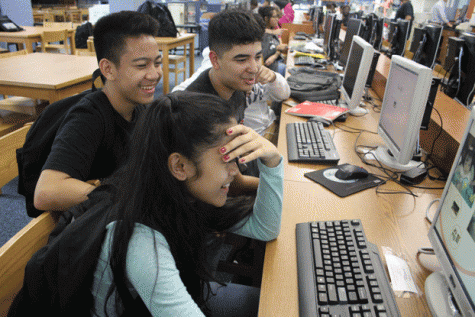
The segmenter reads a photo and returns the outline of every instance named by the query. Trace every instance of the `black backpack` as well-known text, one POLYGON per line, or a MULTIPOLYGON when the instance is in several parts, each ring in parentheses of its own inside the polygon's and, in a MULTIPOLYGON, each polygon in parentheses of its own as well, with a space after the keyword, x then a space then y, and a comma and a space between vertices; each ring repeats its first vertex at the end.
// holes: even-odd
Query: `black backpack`
POLYGON ((158 21, 160 26, 159 31, 157 35, 159 37, 177 37, 178 31, 172 16, 167 6, 166 5, 149 0, 147 0, 142 4, 138 7, 137 11, 151 16, 158 21))
MULTIPOLYGON (((26 207, 28 216, 33 217, 39 216, 43 211, 37 210, 34 206, 34 192, 43 167, 50 153, 54 139, 68 111, 84 97, 98 90, 93 86, 92 88, 81 93, 61 100, 47 106, 28 131, 25 142, 22 148, 17 149, 16 154, 19 176, 18 193, 25 196, 26 207)), ((106 128, 106 136, 109 140, 113 138, 113 127, 106 128)), ((102 107, 98 106, 98 109, 104 110, 103 116, 111 116, 110 111, 106 111, 107 107, 102 107)), ((93 75, 93 82, 100 74, 99 68, 93 75)))
POLYGON ((324 100, 338 100, 340 97, 339 87, 341 86, 341 78, 339 74, 317 70, 308 66, 306 67, 293 68, 289 70, 290 75, 287 79, 291 92, 291 97, 294 98, 300 102, 309 101, 316 102, 324 100))
POLYGON ((87 43, 88 37, 93 35, 93 30, 92 25, 90 22, 86 22, 76 28, 75 38, 75 42, 76 48, 80 48, 82 49, 87 48, 87 43))

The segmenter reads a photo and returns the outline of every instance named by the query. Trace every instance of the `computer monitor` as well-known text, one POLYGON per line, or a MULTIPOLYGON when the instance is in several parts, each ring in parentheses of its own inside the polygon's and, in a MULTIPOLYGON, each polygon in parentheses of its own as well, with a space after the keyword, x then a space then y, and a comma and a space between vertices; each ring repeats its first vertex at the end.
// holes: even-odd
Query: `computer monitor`
POLYGON ((400 19, 396 22, 391 22, 390 33, 393 27, 393 31, 391 34, 391 50, 390 55, 396 55, 403 56, 405 52, 406 43, 408 36, 410 21, 400 19))
POLYGON ((463 32, 459 37, 464 40, 463 54, 460 60, 460 86, 456 95, 455 100, 464 105, 467 106, 470 104, 473 98, 474 91, 475 77, 475 33, 463 32))
POLYGON ((336 19, 336 14, 327 14, 325 23, 324 38, 324 50, 327 55, 329 60, 335 60, 335 53, 339 50, 337 49, 339 38, 338 40, 341 24, 341 20, 336 19))
POLYGON ((448 72, 450 73, 452 72, 455 65, 456 58, 458 59, 460 52, 463 48, 465 42, 463 39, 456 37, 449 37, 448 42, 448 47, 444 65, 444 69, 448 72))
POLYGON ((364 92, 368 74, 373 60, 374 49, 371 45, 360 37, 356 35, 353 38, 347 64, 345 71, 341 89, 345 103, 347 104, 350 114, 365 114, 366 110, 360 107, 360 103, 364 92))
POLYGON ((391 59, 391 63, 381 110, 380 117, 378 124, 378 133, 384 141, 384 145, 380 146, 375 150, 367 154, 367 159, 375 159, 385 166, 398 171, 406 171, 418 166, 423 163, 410 160, 417 151, 420 128, 430 89, 432 80, 432 69, 400 56, 394 55, 391 59))
POLYGON ((362 25, 362 21, 358 19, 349 19, 345 37, 342 47, 340 51, 339 61, 341 65, 345 66, 349 55, 350 48, 352 44, 353 37, 357 35, 361 37, 362 25))
POLYGON ((475 316, 475 262, 472 257, 475 252, 475 219, 474 198, 475 188, 473 184, 474 179, 475 129, 475 110, 472 110, 462 139, 438 206, 437 211, 428 234, 432 247, 440 265, 441 269, 429 275, 425 282, 425 293, 428 304, 433 316, 475 316))
POLYGON ((430 24, 424 26, 424 32, 422 38, 416 51, 413 57, 414 61, 430 68, 434 68, 436 60, 437 54, 439 51, 439 47, 442 36, 442 26, 430 24))
POLYGON ((321 34, 320 33, 320 25, 324 23, 324 19, 323 8, 319 7, 316 7, 313 19, 310 21, 313 21, 313 28, 317 38, 319 38, 321 34))
POLYGON ((414 29, 411 44, 409 50, 411 52, 415 55, 419 47, 420 47, 421 41, 425 40, 424 38, 425 32, 423 27, 414 27, 414 29))
POLYGON ((373 22, 373 18, 374 18, 372 14, 371 14, 363 17, 362 17, 361 21, 362 20, 364 25, 361 37, 366 41, 369 42, 371 37, 373 22))
POLYGON ((331 32, 334 20, 336 20, 336 15, 327 13, 325 17, 324 28, 324 41, 323 43, 325 52, 327 52, 328 47, 331 40, 331 32))
POLYGON ((379 18, 376 16, 373 17, 372 25, 371 38, 370 36, 369 42, 373 47, 376 50, 380 50, 382 42, 384 23, 384 18, 379 18))

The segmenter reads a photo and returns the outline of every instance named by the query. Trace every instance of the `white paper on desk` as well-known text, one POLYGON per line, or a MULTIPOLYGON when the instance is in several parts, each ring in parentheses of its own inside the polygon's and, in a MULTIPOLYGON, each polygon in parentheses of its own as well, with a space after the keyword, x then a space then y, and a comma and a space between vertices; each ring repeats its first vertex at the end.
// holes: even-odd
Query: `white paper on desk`
POLYGON ((324 52, 323 49, 312 42, 307 42, 304 47, 304 49, 314 51, 318 53, 322 53, 324 52))
POLYGON ((386 261, 391 281, 392 287, 395 292, 399 291, 404 292, 412 292, 418 295, 418 292, 413 280, 409 267, 406 261, 394 255, 390 254, 385 254, 386 261))

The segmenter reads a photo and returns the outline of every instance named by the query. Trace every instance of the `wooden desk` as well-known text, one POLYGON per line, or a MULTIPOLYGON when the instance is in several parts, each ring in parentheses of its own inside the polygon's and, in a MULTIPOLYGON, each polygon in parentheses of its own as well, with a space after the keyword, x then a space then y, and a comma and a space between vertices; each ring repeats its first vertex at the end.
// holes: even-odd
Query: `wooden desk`
MULTIPOLYGON (((44 29, 53 29, 51 28, 46 28, 39 26, 21 26, 25 29, 23 31, 15 32, 0 32, 0 42, 13 43, 23 44, 24 48, 30 53, 34 52, 33 51, 33 43, 41 42, 41 35, 44 29)), ((74 56, 76 51, 75 38, 75 28, 68 28, 68 36, 70 41, 71 51, 74 56)))
POLYGON ((186 54, 186 47, 188 44, 189 64, 189 76, 191 77, 194 72, 194 51, 195 47, 194 43, 196 34, 184 34, 175 38, 173 37, 157 37, 156 39, 163 56, 162 60, 163 68, 163 94, 167 94, 170 90, 169 83, 169 50, 182 46, 184 47, 184 54, 186 54))
MULTIPOLYGON (((413 190, 419 197, 415 199, 408 195, 378 195, 374 188, 366 190, 342 199, 320 185, 308 180, 303 176, 303 172, 328 167, 320 165, 288 163, 285 127, 287 122, 304 121, 303 118, 291 116, 283 112, 289 107, 284 104, 282 110, 278 147, 284 158, 285 163, 284 190, 284 202, 280 236, 274 241, 267 243, 261 288, 259 310, 259 316, 298 316, 298 286, 295 229, 297 223, 318 220, 361 219, 368 240, 377 245, 384 262, 384 256, 381 247, 388 247, 398 254, 402 254, 407 261, 416 284, 420 290, 424 290, 424 280, 431 273, 421 267, 416 259, 417 248, 430 245, 427 236, 429 226, 424 219, 424 212, 430 201, 441 196, 441 190, 413 190)), ((357 135, 337 130, 335 134, 334 141, 341 157, 340 163, 362 164, 353 149, 357 135)), ((395 298, 402 316, 430 316, 425 297, 414 295, 407 299, 395 298)), ((370 109, 368 115, 360 118, 349 116, 344 125, 375 131, 378 114, 370 109)), ((364 133, 357 143, 371 145, 382 143, 380 136, 364 133)), ((424 186, 443 187, 443 183, 426 180, 424 186)), ((401 190, 402 188, 392 182, 382 188, 389 190, 401 190)), ((371 172, 380 174, 376 168, 365 166, 371 172)))
POLYGON ((98 68, 96 57, 90 56, 81 56, 61 54, 38 53, 12 57, 7 59, 0 59, 0 94, 22 96, 47 100, 51 103, 91 88, 92 84, 92 72, 98 68))

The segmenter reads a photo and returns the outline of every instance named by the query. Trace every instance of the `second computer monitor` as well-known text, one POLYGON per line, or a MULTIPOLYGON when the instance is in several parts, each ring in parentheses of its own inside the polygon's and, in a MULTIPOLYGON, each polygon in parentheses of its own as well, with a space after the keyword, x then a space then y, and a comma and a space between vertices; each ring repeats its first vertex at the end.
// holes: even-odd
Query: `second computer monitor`
POLYGON ((355 19, 351 18, 348 22, 345 38, 340 53, 339 62, 344 66, 346 65, 352 43, 353 37, 357 35, 359 36, 361 35, 362 25, 362 21, 358 19, 355 19))
POLYGON ((424 26, 424 32, 422 36, 422 39, 419 44, 418 48, 413 56, 413 60, 421 64, 430 68, 434 68, 437 56, 442 35, 442 26, 430 24, 424 26))
MULTIPOLYGON (((391 64, 384 95, 378 127, 378 133, 384 141, 384 145, 379 147, 371 154, 383 165, 401 171, 409 170, 420 165, 422 162, 412 161, 413 156, 416 152, 422 119, 426 106, 432 81, 432 69, 400 56, 395 55, 391 59, 391 64)), ((371 159, 370 154, 367 158, 371 159)))
POLYGON ((367 112, 364 109, 359 107, 364 91, 369 71, 373 60, 374 50, 370 44, 358 36, 354 36, 351 47, 341 89, 344 99, 351 114, 363 114, 367 112))
POLYGON ((406 43, 408 36, 410 21, 400 19, 396 22, 391 22, 389 30, 389 37, 388 39, 391 45, 390 52, 391 55, 396 55, 403 56, 405 52, 406 43))

